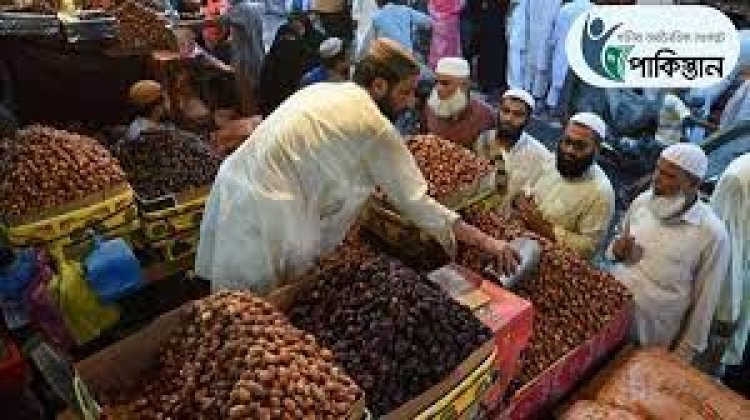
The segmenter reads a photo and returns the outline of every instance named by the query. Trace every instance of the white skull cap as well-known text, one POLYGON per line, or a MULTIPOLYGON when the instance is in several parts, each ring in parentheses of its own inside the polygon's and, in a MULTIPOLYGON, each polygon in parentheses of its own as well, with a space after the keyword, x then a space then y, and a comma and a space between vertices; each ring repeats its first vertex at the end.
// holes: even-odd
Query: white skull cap
POLYGON ((502 97, 505 98, 511 98, 519 100, 527 104, 531 110, 535 110, 535 99, 530 93, 525 90, 516 88, 512 88, 505 91, 502 97))
POLYGON ((444 57, 439 60, 435 69, 435 73, 440 75, 456 77, 457 78, 468 78, 470 75, 470 68, 469 64, 465 59, 458 57, 444 57))
POLYGON ((597 133, 602 140, 606 137, 606 123, 597 115, 593 113, 587 112, 583 112, 576 114, 570 118, 570 122, 573 122, 587 127, 597 133))
POLYGON ((678 166, 682 169, 700 179, 704 178, 706 174, 708 166, 708 158, 702 148, 694 144, 688 143, 677 143, 664 149, 661 154, 662 158, 678 166))

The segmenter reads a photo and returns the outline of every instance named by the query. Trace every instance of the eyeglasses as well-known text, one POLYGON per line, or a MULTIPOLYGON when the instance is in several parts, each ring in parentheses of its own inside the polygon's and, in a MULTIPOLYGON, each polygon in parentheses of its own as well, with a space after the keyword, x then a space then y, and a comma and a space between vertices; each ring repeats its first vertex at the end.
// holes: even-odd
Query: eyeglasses
POLYGON ((589 150, 591 146, 589 141, 585 140, 573 139, 566 136, 563 136, 560 141, 560 145, 572 149, 577 152, 585 152, 589 150))

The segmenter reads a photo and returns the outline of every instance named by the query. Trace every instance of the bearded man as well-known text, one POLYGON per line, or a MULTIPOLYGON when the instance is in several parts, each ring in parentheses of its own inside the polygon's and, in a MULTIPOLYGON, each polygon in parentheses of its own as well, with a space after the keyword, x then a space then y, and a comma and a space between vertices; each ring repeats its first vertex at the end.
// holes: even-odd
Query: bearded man
POLYGON ((474 146, 475 153, 493 162, 496 169, 497 209, 501 211, 507 210, 512 202, 521 191, 524 186, 533 184, 538 179, 546 165, 554 161, 554 154, 544 145, 528 133, 524 131, 529 122, 535 105, 535 101, 532 95, 526 91, 519 89, 510 89, 504 93, 498 109, 496 127, 481 134, 474 146))
POLYGON ((428 100, 424 115, 423 127, 426 133, 433 134, 466 147, 472 147, 480 134, 494 126, 493 111, 491 107, 480 100, 470 97, 470 69, 469 64, 466 60, 456 57, 446 57, 439 60, 435 69, 436 77, 436 85, 428 100))
POLYGON ((721 290, 727 282, 731 250, 727 229, 708 204, 701 202, 698 196, 699 185, 706 173, 708 160, 702 149, 693 144, 679 143, 666 148, 660 155, 652 188, 635 199, 622 221, 620 235, 614 239, 606 254, 617 263, 609 271, 632 292, 635 302, 634 336, 639 344, 662 346, 675 351, 678 356, 690 363, 696 354, 705 351, 711 325, 721 290))
POLYGON ((610 181, 605 173, 595 162, 601 142, 606 137, 606 125, 600 117, 591 113, 581 113, 573 116, 570 120, 557 149, 555 165, 548 165, 539 178, 528 190, 528 194, 521 194, 516 201, 520 216, 529 230, 572 248, 585 258, 592 258, 609 227, 615 208, 615 195, 610 181))

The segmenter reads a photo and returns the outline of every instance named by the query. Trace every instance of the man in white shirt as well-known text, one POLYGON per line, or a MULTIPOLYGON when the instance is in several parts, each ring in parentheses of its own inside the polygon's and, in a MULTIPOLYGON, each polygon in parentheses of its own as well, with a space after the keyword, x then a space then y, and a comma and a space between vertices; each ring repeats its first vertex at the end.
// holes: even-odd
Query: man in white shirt
POLYGON ((698 187, 707 170, 708 160, 703 150, 692 144, 680 143, 666 148, 660 156, 652 188, 634 201, 622 221, 622 232, 608 248, 608 256, 618 262, 611 268, 611 273, 633 293, 636 304, 634 334, 641 345, 656 345, 670 348, 686 361, 691 362, 696 354, 704 351, 720 291, 727 278, 730 258, 730 247, 726 228, 710 207, 698 199, 698 187))
POLYGON ((660 146, 664 147, 681 142, 685 132, 685 124, 687 117, 691 116, 691 111, 679 97, 672 91, 665 94, 663 102, 658 114, 658 124, 655 139, 660 146))
POLYGON ((504 93, 497 113, 496 128, 482 133, 474 145, 474 149, 477 154, 493 162, 497 170, 498 210, 506 211, 512 201, 520 192, 523 186, 532 184, 539 178, 545 165, 549 165, 554 159, 553 153, 539 141, 524 131, 529 121, 535 105, 535 101, 532 95, 522 89, 510 89, 504 93))
POLYGON ((602 140, 606 135, 606 125, 600 117, 592 113, 578 113, 571 118, 566 128, 557 150, 555 165, 547 165, 540 177, 528 190, 529 194, 521 194, 515 202, 520 216, 528 229, 573 249, 585 258, 593 257, 610 224, 615 208, 615 195, 610 181, 605 173, 594 161, 602 140))

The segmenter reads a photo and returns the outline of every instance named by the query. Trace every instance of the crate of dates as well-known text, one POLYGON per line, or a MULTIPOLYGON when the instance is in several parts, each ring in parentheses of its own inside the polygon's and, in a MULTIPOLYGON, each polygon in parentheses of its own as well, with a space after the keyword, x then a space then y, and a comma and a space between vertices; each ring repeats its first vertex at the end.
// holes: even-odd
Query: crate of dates
POLYGON ((123 139, 116 143, 112 148, 135 192, 142 223, 142 231, 147 241, 160 241, 184 232, 198 230, 202 218, 203 208, 212 184, 222 160, 199 136, 171 127, 165 127, 143 134, 135 140, 123 139))
POLYGON ((169 27, 169 21, 154 10, 131 0, 127 0, 108 11, 117 18, 117 37, 119 42, 113 51, 122 53, 131 52, 149 52, 155 50, 177 51, 178 46, 175 34, 169 27))
POLYGON ((332 350, 334 358, 365 392, 368 410, 376 417, 393 418, 441 418, 445 416, 466 416, 476 411, 484 393, 491 382, 495 354, 492 332, 477 319, 469 308, 462 306, 424 276, 409 268, 399 261, 385 256, 379 256, 360 265, 335 266, 320 270, 300 281, 296 295, 285 299, 285 311, 295 326, 313 335, 324 345, 332 350))
POLYGON ((128 233, 138 229, 138 219, 134 199, 134 195, 117 160, 93 138, 39 125, 34 125, 20 130, 15 139, 0 139, 0 215, 7 230, 8 240, 13 246, 46 245, 53 244, 64 246, 84 240, 88 230, 93 229, 104 234, 114 231, 128 233))
POLYGON ((324 347, 311 335, 292 326, 287 318, 266 301, 245 292, 221 292, 187 304, 161 316, 141 330, 77 364, 76 368, 86 384, 93 390, 108 417, 126 419, 196 418, 247 419, 284 419, 288 418, 359 419, 364 416, 364 395, 362 390, 334 361, 332 352, 324 347))
MULTIPOLYGON (((599 270, 581 258, 572 250, 526 231, 519 221, 491 212, 470 210, 465 213, 466 220, 497 239, 510 240, 523 236, 531 236, 542 244, 542 254, 538 272, 526 280, 513 291, 519 296, 530 301, 534 308, 534 320, 532 337, 523 357, 523 367, 509 393, 509 404, 506 413, 512 419, 532 418, 561 398, 600 361, 619 347, 626 339, 630 328, 633 306, 632 295, 609 274, 599 270)), ((474 249, 459 247, 457 259, 460 264, 475 270, 481 270, 481 255, 474 249)))

